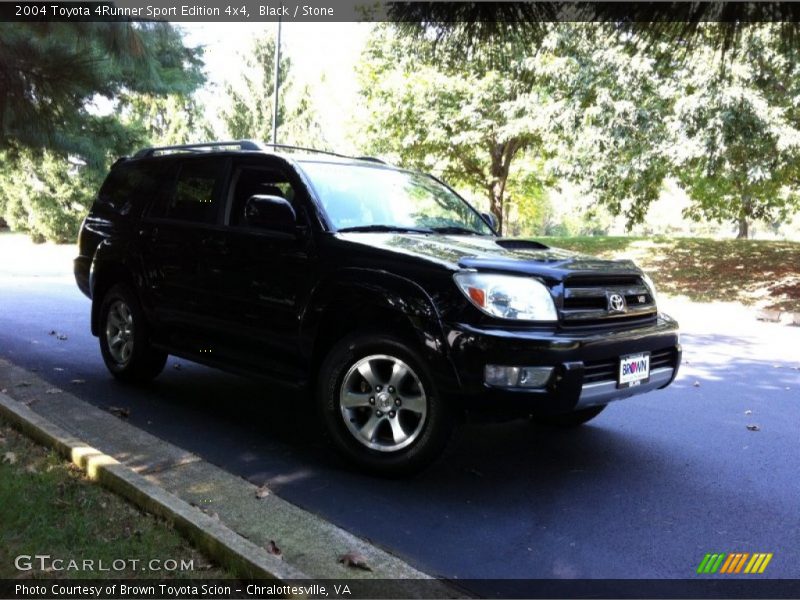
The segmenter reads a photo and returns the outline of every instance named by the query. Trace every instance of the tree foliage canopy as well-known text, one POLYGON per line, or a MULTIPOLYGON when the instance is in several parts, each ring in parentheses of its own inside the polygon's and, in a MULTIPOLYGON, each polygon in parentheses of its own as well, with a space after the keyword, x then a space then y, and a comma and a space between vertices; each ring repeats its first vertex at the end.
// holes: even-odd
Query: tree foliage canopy
POLYGON ((429 40, 416 42, 411 53, 407 43, 388 27, 381 27, 370 40, 360 72, 361 88, 366 104, 363 126, 368 152, 387 155, 406 167, 432 172, 481 192, 488 198, 489 207, 501 226, 506 215, 509 176, 518 188, 525 183, 536 187, 539 182, 526 177, 514 179, 513 163, 516 158, 531 148, 540 148, 542 122, 534 108, 539 101, 533 74, 522 55, 513 61, 499 62, 498 57, 516 49, 512 43, 475 47, 466 55, 458 49, 429 40))
POLYGON ((185 47, 180 31, 167 23, 77 23, 0 23, 0 159, 4 168, 0 174, 0 217, 17 230, 29 232, 35 240, 72 240, 111 160, 147 143, 184 140, 198 115, 190 95, 204 80, 200 50, 185 47))
POLYGON ((142 93, 155 95, 188 94, 203 81, 199 50, 185 47, 179 31, 167 23, 0 23, 0 148, 48 149, 58 153, 78 155, 97 165, 105 160, 105 144, 95 136, 99 133, 113 133, 96 124, 97 119, 92 108, 97 97, 113 101, 122 93, 142 93))
MULTIPOLYGON (((274 104, 274 79, 275 39, 269 35, 257 39, 249 53, 242 57, 246 66, 240 81, 227 84, 226 92, 230 102, 222 117, 231 137, 239 139, 247 138, 263 141, 271 141, 274 104)), ((277 127, 278 131, 277 143, 322 148, 327 146, 322 128, 318 120, 307 88, 297 89, 293 77, 290 57, 281 52, 277 127)))

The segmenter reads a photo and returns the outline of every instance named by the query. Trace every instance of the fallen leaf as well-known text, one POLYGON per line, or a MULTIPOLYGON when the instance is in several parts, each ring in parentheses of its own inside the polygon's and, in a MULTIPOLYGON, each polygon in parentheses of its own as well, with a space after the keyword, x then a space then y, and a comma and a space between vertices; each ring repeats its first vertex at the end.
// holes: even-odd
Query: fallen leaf
POLYGON ((3 456, 3 461, 1 462, 6 463, 12 465, 16 463, 17 461, 17 457, 16 453, 12 452, 6 452, 3 456))
POLYGON ((35 465, 28 465, 25 469, 26 472, 30 474, 38 474, 38 471, 35 465))
POLYGON ((743 413, 746 415, 750 415, 752 414, 752 410, 747 410, 743 413))
POLYGON ((76 384, 77 385, 86 383, 84 379, 73 379, 69 382, 72 384, 76 384))
POLYGON ((108 407, 108 411, 117 416, 121 418, 128 418, 130 415, 130 409, 125 407, 120 407, 112 406, 108 407))
POLYGON ((352 551, 338 557, 338 562, 343 564, 347 567, 356 568, 368 571, 372 571, 371 567, 367 564, 366 558, 362 555, 354 551, 352 551))
POLYGON ((760 429, 760 427, 758 425, 754 424, 750 424, 745 427, 750 431, 759 431, 760 429))
POLYGON ((51 388, 45 391, 46 394, 58 394, 62 392, 63 391, 57 388, 51 388))
POLYGON ((693 387, 700 387, 700 383, 699 381, 695 381, 693 384, 693 387))
POLYGON ((270 491, 266 485, 264 485, 256 489, 255 495, 257 499, 261 499, 265 498, 270 495, 270 491))
POLYGON ((266 547, 266 549, 269 553, 282 559, 283 557, 282 551, 280 549, 273 540, 270 540, 266 547))

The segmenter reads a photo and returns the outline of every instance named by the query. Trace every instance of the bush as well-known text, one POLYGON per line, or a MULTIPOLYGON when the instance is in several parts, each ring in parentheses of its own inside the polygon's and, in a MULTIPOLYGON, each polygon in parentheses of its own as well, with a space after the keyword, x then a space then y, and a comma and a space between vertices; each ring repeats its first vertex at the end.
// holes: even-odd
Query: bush
POLYGON ((10 162, 12 167, 0 174, 0 218, 4 219, 12 230, 30 234, 32 240, 38 243, 49 241, 60 243, 72 242, 76 239, 80 225, 99 186, 100 180, 99 173, 84 166, 72 163, 66 158, 46 152, 38 155, 23 152, 10 162))

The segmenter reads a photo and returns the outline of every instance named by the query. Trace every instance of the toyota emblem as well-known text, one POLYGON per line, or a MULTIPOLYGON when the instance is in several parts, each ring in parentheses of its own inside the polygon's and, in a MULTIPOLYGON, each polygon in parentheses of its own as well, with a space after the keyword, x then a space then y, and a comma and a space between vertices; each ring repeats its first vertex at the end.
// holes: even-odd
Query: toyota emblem
POLYGON ((625 300, 623 296, 617 293, 609 294, 608 301, 608 311, 614 313, 625 312, 626 310, 625 300))

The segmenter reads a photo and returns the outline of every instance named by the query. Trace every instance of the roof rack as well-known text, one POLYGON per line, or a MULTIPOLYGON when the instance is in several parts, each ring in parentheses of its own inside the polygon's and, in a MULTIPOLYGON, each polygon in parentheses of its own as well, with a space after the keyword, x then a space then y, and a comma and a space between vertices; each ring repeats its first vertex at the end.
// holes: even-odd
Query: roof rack
POLYGON ((213 142, 153 147, 150 147, 139 150, 134 156, 134 158, 140 158, 153 156, 157 153, 169 151, 201 152, 216 149, 220 149, 236 147, 241 150, 263 150, 262 146, 256 142, 249 140, 237 140, 233 141, 213 142))
POLYGON ((291 150, 295 150, 328 155, 347 159, 367 161, 384 164, 388 164, 387 162, 377 157, 363 156, 352 156, 325 150, 321 150, 307 147, 280 144, 264 143, 263 146, 280 149, 291 150))
POLYGON ((174 151, 179 152, 206 152, 214 150, 222 150, 230 148, 236 148, 240 150, 257 151, 262 151, 268 148, 274 148, 280 150, 290 150, 329 155, 340 158, 360 160, 386 164, 381 158, 364 156, 354 157, 330 151, 291 145, 258 142, 250 140, 235 140, 227 141, 176 145, 143 148, 135 154, 134 158, 152 157, 158 153, 174 151))

